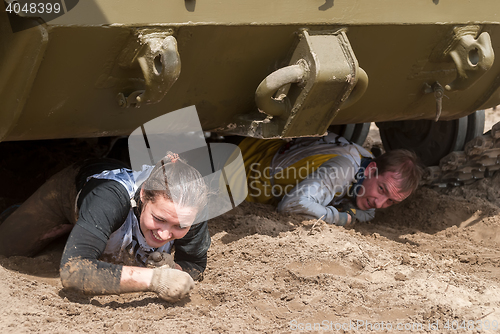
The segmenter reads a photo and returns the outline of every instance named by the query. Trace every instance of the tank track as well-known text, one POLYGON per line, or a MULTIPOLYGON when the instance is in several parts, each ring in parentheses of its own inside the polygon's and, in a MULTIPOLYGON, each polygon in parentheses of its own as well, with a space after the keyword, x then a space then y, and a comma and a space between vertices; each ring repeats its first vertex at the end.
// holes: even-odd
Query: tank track
POLYGON ((500 170, 500 121, 494 125, 490 131, 467 142, 464 147, 464 151, 456 151, 449 154, 441 159, 438 166, 427 167, 422 178, 421 185, 427 185, 435 187, 451 187, 471 184, 478 180, 492 176, 498 170, 500 170))

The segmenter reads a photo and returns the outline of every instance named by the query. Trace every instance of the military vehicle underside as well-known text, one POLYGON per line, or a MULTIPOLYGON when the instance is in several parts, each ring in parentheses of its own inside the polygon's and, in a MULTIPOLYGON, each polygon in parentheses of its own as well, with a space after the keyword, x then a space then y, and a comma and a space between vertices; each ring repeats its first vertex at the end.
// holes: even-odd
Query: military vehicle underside
POLYGON ((175 3, 163 1, 104 0, 66 1, 65 14, 58 17, 45 17, 39 13, 7 12, 2 8, 0 19, 0 94, 2 105, 0 112, 0 141, 120 136, 127 135, 144 123, 168 112, 192 105, 196 106, 203 129, 210 132, 266 138, 323 135, 329 128, 355 141, 364 141, 370 122, 377 122, 386 149, 402 147, 415 149, 429 165, 454 150, 461 150, 466 142, 483 132, 484 112, 476 111, 500 104, 500 62, 493 60, 500 50, 500 26, 497 0, 484 1, 479 4, 468 0, 384 1, 360 0, 292 1, 238 1, 198 2, 190 0, 175 3))

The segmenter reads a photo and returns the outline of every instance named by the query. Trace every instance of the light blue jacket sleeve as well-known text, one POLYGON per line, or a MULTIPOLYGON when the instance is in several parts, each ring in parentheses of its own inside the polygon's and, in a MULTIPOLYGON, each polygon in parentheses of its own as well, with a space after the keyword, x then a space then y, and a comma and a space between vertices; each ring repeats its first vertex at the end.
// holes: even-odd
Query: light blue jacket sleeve
MULTIPOLYGON (((341 156, 337 156, 322 164, 320 168, 311 174, 284 196, 278 206, 278 212, 287 213, 297 213, 313 219, 321 219, 328 223, 343 226, 347 223, 348 214, 344 212, 340 212, 330 204, 335 200, 339 200, 345 196, 354 178, 358 168, 352 161, 345 157, 341 156)), ((373 218, 375 210, 362 211, 357 210, 367 221, 373 218)))

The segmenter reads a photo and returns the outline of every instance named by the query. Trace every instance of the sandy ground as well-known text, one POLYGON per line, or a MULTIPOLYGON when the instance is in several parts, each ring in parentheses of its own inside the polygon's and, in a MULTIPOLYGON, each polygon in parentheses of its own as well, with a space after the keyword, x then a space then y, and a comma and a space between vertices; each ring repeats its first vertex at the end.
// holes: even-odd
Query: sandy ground
MULTIPOLYGON (((484 332, 497 332, 500 325, 500 174, 468 186, 449 189, 421 188, 402 204, 378 212, 374 221, 346 229, 314 221, 303 221, 300 217, 280 215, 270 206, 245 203, 228 213, 211 221, 212 246, 209 252, 209 264, 203 281, 197 284, 189 299, 173 305, 164 302, 151 293, 136 293, 117 296, 87 296, 63 289, 57 273, 64 240, 55 243, 35 258, 16 257, 0 259, 0 333, 61 333, 106 332, 181 333, 294 332, 301 328, 306 332, 341 332, 352 333, 379 332, 484 332)), ((0 204, 2 208, 20 199, 22 194, 3 191, 0 195, 0 204)), ((487 114, 488 127, 500 120, 500 112, 491 110, 487 114)), ((15 182, 17 173, 11 171, 11 182, 15 182)), ((55 162, 50 168, 57 169, 61 162, 55 162)), ((46 176, 36 174, 41 181, 46 176)))

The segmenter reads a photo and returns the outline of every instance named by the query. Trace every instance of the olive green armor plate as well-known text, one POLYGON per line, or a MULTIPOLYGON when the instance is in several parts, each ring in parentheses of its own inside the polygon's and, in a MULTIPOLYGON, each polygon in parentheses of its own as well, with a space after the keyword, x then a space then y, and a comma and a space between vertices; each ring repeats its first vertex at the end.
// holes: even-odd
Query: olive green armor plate
POLYGON ((255 0, 235 1, 92 0, 78 1, 71 9, 66 0, 65 13, 50 20, 37 13, 7 14, 5 1, 0 4, 0 140, 5 141, 126 135, 142 124, 163 114, 195 104, 204 131, 268 138, 322 135, 329 125, 404 120, 450 120, 466 116, 477 110, 500 104, 500 61, 493 61, 500 52, 500 2, 496 0, 352 0, 284 1, 255 0))

